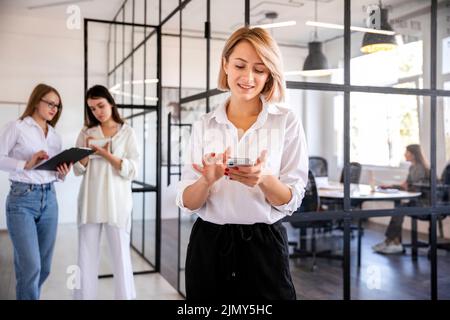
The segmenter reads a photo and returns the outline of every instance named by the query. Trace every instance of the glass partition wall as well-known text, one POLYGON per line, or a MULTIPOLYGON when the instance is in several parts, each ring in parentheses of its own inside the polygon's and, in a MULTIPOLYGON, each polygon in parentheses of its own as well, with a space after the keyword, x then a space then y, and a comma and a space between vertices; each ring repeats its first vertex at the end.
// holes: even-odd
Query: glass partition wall
MULTIPOLYGON (((284 27, 269 27, 269 31, 279 44, 283 56, 288 92, 286 103, 302 120, 308 143, 311 169, 318 189, 320 205, 312 211, 299 210, 285 219, 291 250, 291 270, 299 299, 407 299, 448 298, 450 292, 436 281, 442 278, 450 261, 445 250, 445 236, 436 232, 448 225, 442 214, 450 210, 445 198, 445 185, 440 174, 448 160, 441 139, 445 139, 445 123, 440 124, 439 112, 445 113, 445 98, 450 96, 450 86, 443 86, 449 75, 445 53, 449 33, 448 16, 449 1, 375 1, 365 0, 282 2, 249 1, 181 1, 178 13, 180 89, 179 125, 190 125, 204 113, 212 110, 226 98, 227 94, 218 92, 216 86, 221 50, 228 36, 241 25, 257 26, 285 21, 284 27), (392 217, 401 217, 400 235, 404 250, 397 255, 378 254, 371 248, 383 241, 392 217), (409 145, 418 145, 422 152, 427 174, 425 178, 414 181, 404 188, 413 163, 405 154, 409 145), (197 12, 199 19, 192 19, 191 11, 197 12), (228 19, 221 19, 226 10, 228 19), (191 60, 193 53, 200 58, 191 60)), ((184 294, 184 269, 186 249, 195 216, 179 213, 179 291, 184 294)), ((188 139, 189 129, 177 131, 181 139, 188 139)), ((176 152, 173 162, 182 161, 182 152, 176 152)))
MULTIPOLYGON (((133 202, 131 237, 132 255, 136 256, 133 264, 134 274, 143 274, 159 271, 160 265, 160 165, 161 118, 160 111, 160 35, 157 16, 150 1, 129 0, 124 2, 112 21, 84 19, 85 37, 85 90, 96 83, 108 87, 116 102, 122 117, 136 131, 140 155, 137 178, 132 182, 133 202)), ((109 270, 103 270, 101 277, 110 277, 109 270)))
MULTIPOLYGON (((158 270, 162 246, 174 262, 176 271, 170 271, 180 294, 185 294, 184 268, 188 241, 196 216, 183 213, 173 206, 175 189, 183 164, 184 146, 188 142, 192 123, 205 113, 215 109, 229 95, 216 90, 221 51, 228 36, 239 26, 265 26, 279 44, 283 59, 287 90, 286 106, 292 109, 302 121, 308 142, 310 168, 320 202, 313 208, 301 208, 283 220, 289 236, 291 270, 299 299, 449 299, 448 272, 450 265, 447 248, 450 207, 445 169, 449 160, 447 141, 447 101, 450 96, 450 71, 448 59, 450 33, 449 16, 450 0, 398 1, 343 0, 268 1, 256 0, 206 0, 136 1, 127 0, 106 32, 109 50, 106 83, 116 91, 115 97, 121 104, 122 113, 139 133, 142 146, 142 172, 134 184, 135 206, 133 213, 133 246, 158 270), (406 151, 412 145, 420 147, 425 176, 417 178, 416 163, 406 151), (402 245, 388 249, 402 251, 387 255, 382 244, 389 234, 396 234, 402 245), (176 233, 167 225, 169 237, 161 242, 161 214, 175 222, 176 233), (161 192, 169 208, 161 212, 161 192), (392 231, 391 221, 396 221, 396 233, 392 231), (136 11, 139 2, 147 7, 136 11)), ((93 70, 88 84, 100 74, 93 70)))

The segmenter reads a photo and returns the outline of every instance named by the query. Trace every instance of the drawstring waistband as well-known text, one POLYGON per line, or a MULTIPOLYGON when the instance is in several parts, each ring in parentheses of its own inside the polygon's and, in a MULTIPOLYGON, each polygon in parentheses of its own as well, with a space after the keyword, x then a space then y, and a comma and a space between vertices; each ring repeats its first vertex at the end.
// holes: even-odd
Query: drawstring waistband
POLYGON ((253 226, 229 224, 224 224, 219 232, 218 237, 224 237, 223 246, 220 250, 220 255, 228 259, 227 268, 228 266, 227 275, 227 281, 236 276, 236 240, 240 240, 237 236, 244 241, 251 241, 253 237, 253 226))
POLYGON ((236 277, 236 273, 238 265, 237 257, 239 248, 236 247, 243 244, 251 242, 255 236, 256 238, 258 233, 265 234, 265 231, 281 223, 281 221, 278 221, 271 225, 259 223, 249 225, 245 224, 228 224, 220 225, 206 221, 200 218, 195 222, 203 225, 216 235, 216 240, 218 243, 218 254, 222 257, 225 262, 224 267, 226 271, 226 279, 230 280, 236 277))

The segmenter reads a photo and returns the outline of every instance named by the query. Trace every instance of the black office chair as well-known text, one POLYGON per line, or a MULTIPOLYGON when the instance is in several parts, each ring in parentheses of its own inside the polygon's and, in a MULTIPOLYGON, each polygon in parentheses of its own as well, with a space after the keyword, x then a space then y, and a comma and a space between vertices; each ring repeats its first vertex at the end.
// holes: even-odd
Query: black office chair
MULTIPOLYGON (((350 165, 350 183, 355 184, 359 184, 361 175, 362 167, 360 163, 355 162, 351 162, 350 165)), ((342 209, 342 203, 336 205, 335 206, 334 204, 333 209, 337 210, 342 209)), ((341 173, 340 183, 344 183, 344 168, 341 173)))
POLYGON ((450 199, 450 164, 447 164, 442 173, 441 176, 439 187, 437 191, 437 197, 438 205, 449 205, 450 199))
MULTIPOLYGON (((351 162, 350 165, 350 183, 359 184, 361 175, 362 167, 360 163, 355 162, 351 162)), ((344 168, 341 173, 340 183, 344 183, 344 168)))
MULTIPOLYGON (((362 226, 362 220, 359 218, 357 224, 352 223, 350 226, 351 238, 354 239, 354 231, 358 232, 357 258, 357 263, 359 268, 361 261, 361 245, 362 237, 364 233, 364 229, 362 226)), ((359 184, 361 176, 362 169, 362 165, 357 162, 350 162, 350 183, 355 184, 359 184)), ((339 230, 343 232, 344 228, 342 221, 339 221, 334 229, 339 230)), ((344 183, 344 168, 341 173, 340 183, 344 183)), ((340 207, 335 208, 336 210, 340 207)))
MULTIPOLYGON (((344 258, 340 255, 333 255, 330 250, 317 252, 316 247, 316 230, 320 228, 331 228, 331 221, 314 221, 310 222, 289 222, 293 228, 299 229, 299 242, 289 242, 289 245, 294 245, 294 251, 289 258, 313 257, 312 266, 312 270, 316 270, 316 257, 326 257, 326 258, 342 260, 344 258), (302 238, 305 234, 301 230, 312 229, 311 247, 310 251, 306 250, 306 243, 302 238)), ((305 194, 301 206, 293 215, 297 215, 303 212, 320 212, 320 201, 314 175, 310 169, 308 175, 308 182, 305 190, 305 194)))
MULTIPOLYGON (((430 221, 430 216, 410 216, 411 220, 411 244, 403 244, 404 247, 411 247, 412 259, 416 261, 418 253, 418 248, 423 247, 429 247, 429 243, 431 242, 431 222, 429 228, 429 237, 428 242, 418 240, 417 223, 418 220, 423 221, 430 221)), ((449 205, 450 196, 450 164, 447 164, 442 173, 437 185, 436 195, 437 201, 437 205, 449 205)), ((420 185, 415 187, 415 191, 418 191, 422 193, 421 199, 411 205, 420 205, 429 203, 431 193, 429 184, 418 184, 420 185)), ((437 216, 437 220, 440 237, 444 238, 443 220, 450 214, 442 214, 437 216)), ((438 249, 450 250, 450 243, 438 243, 437 246, 438 249)), ((428 257, 430 256, 430 252, 428 252, 428 257)))
POLYGON ((311 170, 315 177, 328 177, 328 166, 327 161, 325 158, 317 156, 310 156, 309 159, 309 169, 311 170))
MULTIPOLYGON (((362 167, 360 163, 355 162, 351 162, 350 165, 350 183, 355 184, 359 184, 361 175, 362 167)), ((329 202, 325 203, 329 209, 335 210, 339 210, 343 209, 342 207, 342 203, 337 203, 334 201, 327 201, 329 202)), ((340 182, 340 183, 344 183, 344 168, 341 173, 340 182)))

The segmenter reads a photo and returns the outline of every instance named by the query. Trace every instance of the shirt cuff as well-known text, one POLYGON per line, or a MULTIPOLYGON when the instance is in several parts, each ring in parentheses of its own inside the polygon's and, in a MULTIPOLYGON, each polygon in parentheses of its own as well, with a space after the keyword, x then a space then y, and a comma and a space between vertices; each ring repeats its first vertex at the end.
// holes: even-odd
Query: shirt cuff
POLYGON ((56 177, 56 181, 59 182, 64 182, 65 180, 65 176, 61 177, 59 173, 57 172, 55 173, 56 177))
POLYGON ((83 166, 80 162, 76 162, 73 166, 74 173, 80 175, 86 172, 86 167, 83 166))
POLYGON ((132 170, 132 164, 130 160, 128 159, 122 158, 121 161, 121 167, 119 171, 119 174, 122 178, 127 179, 131 179, 130 174, 130 170, 132 170))
POLYGON ((277 206, 273 206, 276 210, 281 212, 287 215, 292 215, 301 205, 302 200, 304 196, 305 191, 304 189, 300 190, 297 187, 288 185, 291 191, 292 196, 288 203, 277 206))
POLYGON ((16 170, 18 173, 19 171, 19 173, 24 171, 25 169, 26 161, 20 160, 18 162, 17 160, 16 170))
POLYGON ((184 180, 180 181, 178 185, 178 189, 176 199, 176 203, 179 208, 187 213, 193 213, 199 210, 201 207, 194 210, 192 210, 184 206, 183 199, 183 194, 186 188, 188 187, 197 181, 198 180, 184 180))

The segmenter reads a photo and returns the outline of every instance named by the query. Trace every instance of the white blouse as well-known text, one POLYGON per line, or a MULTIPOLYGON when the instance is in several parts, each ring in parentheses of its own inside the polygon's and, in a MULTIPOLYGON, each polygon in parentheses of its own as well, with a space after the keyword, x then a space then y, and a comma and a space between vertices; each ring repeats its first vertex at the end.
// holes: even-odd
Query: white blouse
POLYGON ((59 179, 57 171, 35 170, 24 170, 26 161, 30 160, 34 154, 42 150, 46 152, 50 158, 61 152, 62 146, 62 141, 60 137, 52 126, 48 125, 48 132, 46 137, 42 128, 41 128, 32 117, 28 116, 21 120, 16 120, 9 123, 4 127, 0 134, 0 170, 9 172, 9 180, 32 184, 43 184, 53 182, 59 179))
MULTIPOLYGON (((112 154, 122 160, 121 170, 116 170, 108 161, 101 157, 97 157, 90 159, 86 168, 79 161, 74 166, 74 172, 76 176, 83 175, 83 179, 80 188, 78 199, 78 224, 99 223, 106 223, 130 232, 131 228, 131 214, 133 206, 132 195, 132 180, 137 177, 137 171, 139 158, 139 154, 137 140, 135 132, 133 128, 127 124, 123 124, 119 131, 112 137, 110 146, 112 154)), ((100 126, 90 128, 84 128, 79 135, 76 144, 77 147, 84 147, 87 135, 97 139, 105 139, 100 126)))
POLYGON ((294 212, 301 205, 308 176, 308 154, 303 127, 301 123, 290 109, 268 103, 261 97, 263 107, 256 121, 241 137, 237 129, 228 119, 226 113, 227 100, 215 110, 202 116, 200 120, 193 124, 189 149, 185 154, 184 165, 176 199, 177 205, 184 211, 197 213, 203 220, 218 224, 245 224, 264 223, 271 224, 294 212), (239 182, 228 179, 224 176, 213 184, 206 202, 202 207, 195 210, 190 210, 184 206, 182 196, 185 189, 201 177, 192 167, 193 162, 201 165, 203 155, 213 152, 222 153, 227 147, 231 148, 231 157, 238 157, 249 158, 254 162, 260 155, 262 150, 268 150, 266 165, 262 174, 273 174, 292 190, 292 198, 288 203, 278 206, 273 206, 267 201, 263 192, 259 187, 249 187, 239 182))

